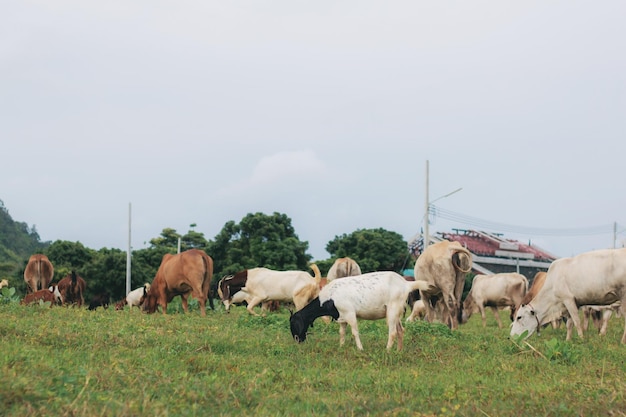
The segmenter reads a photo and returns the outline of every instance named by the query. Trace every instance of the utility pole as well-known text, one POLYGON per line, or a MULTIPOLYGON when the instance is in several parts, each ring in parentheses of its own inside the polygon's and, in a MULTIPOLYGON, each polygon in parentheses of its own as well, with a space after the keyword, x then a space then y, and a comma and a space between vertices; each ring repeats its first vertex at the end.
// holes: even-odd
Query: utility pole
POLYGON ((131 203, 129 203, 128 220, 128 244, 127 255, 126 276, 126 295, 131 291, 131 203))
POLYGON ((426 160, 426 170, 425 177, 426 181, 425 188, 425 206, 424 229, 423 250, 425 251, 429 244, 430 237, 429 232, 429 209, 430 205, 429 198, 429 162, 430 161, 426 160))

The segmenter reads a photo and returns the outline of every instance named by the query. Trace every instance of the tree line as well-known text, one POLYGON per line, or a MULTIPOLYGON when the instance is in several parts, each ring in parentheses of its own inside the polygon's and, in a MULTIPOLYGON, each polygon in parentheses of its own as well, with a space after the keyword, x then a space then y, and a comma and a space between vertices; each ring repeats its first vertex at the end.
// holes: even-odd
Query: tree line
MULTIPOLYGON (((190 225, 190 230, 183 235, 171 228, 164 228, 160 235, 150 240, 147 248, 131 250, 131 288, 135 288, 152 281, 165 253, 177 253, 180 240, 180 251, 196 248, 204 251, 214 259, 213 289, 222 277, 244 269, 262 266, 277 270, 299 270, 310 271, 311 255, 307 253, 309 244, 299 239, 288 215, 276 212, 270 215, 262 213, 248 213, 239 223, 228 221, 214 239, 209 240, 201 233, 194 230, 195 224, 190 225)), ((86 299, 90 300, 93 295, 107 291, 113 300, 119 300, 126 295, 126 270, 127 254, 124 250, 113 248, 94 249, 86 247, 81 243, 61 240, 50 242, 41 242, 35 229, 21 223, 14 223, 1 203, 0 210, 0 278, 7 278, 20 295, 26 294, 26 285, 23 279, 23 272, 31 253, 44 253, 55 267, 55 283, 73 270, 87 281, 86 299), (5 230, 14 231, 16 246, 5 230)), ((348 256, 356 260, 364 273, 379 270, 391 270, 401 273, 404 268, 412 268, 414 260, 409 254, 407 244, 398 233, 379 228, 375 229, 359 229, 351 233, 337 236, 327 243, 326 250, 330 255, 329 259, 315 261, 324 276, 336 258, 348 256)))

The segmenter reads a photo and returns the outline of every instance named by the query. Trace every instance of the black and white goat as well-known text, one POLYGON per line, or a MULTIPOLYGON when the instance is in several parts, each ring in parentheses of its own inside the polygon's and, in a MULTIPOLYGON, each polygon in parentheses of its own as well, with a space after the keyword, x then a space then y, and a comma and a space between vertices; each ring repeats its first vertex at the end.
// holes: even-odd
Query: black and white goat
POLYGON ((402 349, 404 329, 401 322, 403 316, 407 298, 410 292, 416 290, 429 290, 431 286, 424 281, 407 281, 399 274, 389 271, 383 272, 373 272, 361 275, 334 280, 330 282, 320 291, 319 296, 290 317, 290 326, 292 335, 297 342, 305 341, 308 329, 313 323, 315 319, 321 316, 330 316, 340 324, 340 344, 344 345, 346 327, 349 323, 358 349, 363 350, 359 335, 357 318, 372 320, 386 318, 389 330, 387 350, 391 349, 397 336, 398 344, 398 351, 402 349))

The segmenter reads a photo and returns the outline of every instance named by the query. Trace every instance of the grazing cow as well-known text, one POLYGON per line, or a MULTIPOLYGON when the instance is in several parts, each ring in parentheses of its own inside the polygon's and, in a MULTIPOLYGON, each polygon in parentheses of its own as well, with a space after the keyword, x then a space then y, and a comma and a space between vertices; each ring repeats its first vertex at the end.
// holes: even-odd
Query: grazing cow
POLYGON ((129 305, 131 309, 135 306, 140 309, 145 299, 147 292, 150 288, 150 284, 145 282, 144 286, 135 289, 129 292, 125 298, 115 304, 115 310, 123 310, 125 305, 129 305))
POLYGON ((232 276, 224 278, 218 283, 218 293, 228 312, 231 305, 247 301, 247 311, 253 315, 258 315, 253 309, 258 304, 269 301, 293 302, 298 311, 319 294, 319 274, 314 278, 307 272, 295 270, 289 271, 278 271, 265 268, 254 268, 241 271, 232 276))
POLYGON ((422 319, 425 317, 426 311, 426 307, 423 300, 419 299, 413 303, 412 310, 411 314, 407 317, 406 321, 408 322, 412 322, 417 318, 422 319))
POLYGON ((387 350, 391 349, 396 338, 398 350, 402 349, 404 329, 401 322, 407 298, 410 292, 416 289, 425 290, 429 289, 429 284, 423 281, 407 281, 400 275, 391 271, 380 271, 334 280, 328 283, 320 292, 318 297, 290 317, 290 326, 292 335, 297 342, 305 342, 308 329, 313 323, 315 319, 321 316, 330 316, 340 324, 340 345, 344 345, 346 328, 349 323, 358 350, 364 350, 359 335, 357 318, 372 320, 386 318, 389 331, 388 335, 387 350))
MULTIPOLYGON (((529 303, 536 296, 539 291, 543 286, 547 275, 547 273, 543 271, 540 271, 535 274, 532 283, 529 289, 518 306, 512 317, 516 317, 517 311, 521 305, 525 305, 529 303)), ((561 319, 557 319, 550 322, 553 329, 559 328, 561 323, 561 319)))
POLYGON ((46 256, 42 254, 35 254, 30 256, 29 260, 24 271, 24 279, 27 284, 29 292, 35 292, 39 290, 47 288, 52 280, 54 275, 54 268, 52 264, 46 256))
POLYGON ((84 279, 78 275, 72 270, 70 274, 67 275, 59 281, 58 286, 60 292, 66 305, 76 305, 80 308, 84 303, 84 293, 86 290, 86 283, 84 279))
POLYGON ((458 324, 461 319, 462 311, 461 299, 465 282, 465 276, 472 268, 472 254, 459 243, 443 240, 427 247, 417 260, 414 269, 415 279, 425 281, 429 284, 431 289, 419 291, 426 307, 426 318, 430 323, 434 320, 436 313, 436 304, 441 304, 444 322, 453 330, 458 328, 458 324), (440 302, 435 302, 436 298, 440 302))
POLYGON ((343 257, 335 260, 335 261, 329 270, 326 277, 328 281, 332 281, 333 279, 342 278, 344 277, 362 275, 361 269, 357 262, 352 259, 348 257, 343 257))
POLYGON ((520 306, 522 300, 528 289, 528 281, 526 277, 518 273, 501 273, 490 275, 476 275, 472 282, 472 286, 463 304, 462 323, 466 323, 473 313, 480 312, 482 319, 483 327, 486 327, 486 322, 485 307, 490 307, 494 314, 499 328, 502 328, 502 323, 498 313, 498 308, 510 307, 510 318, 513 322, 515 310, 520 306))
POLYGON ((9 285, 9 283, 7 279, 2 279, 0 282, 0 289, 2 289, 4 287, 8 287, 9 285))
POLYGON ((609 305, 621 301, 620 309, 625 318, 625 329, 620 343, 626 343, 626 276, 626 248, 618 249, 597 250, 585 253, 569 258, 562 258, 555 261, 549 267, 544 285, 536 296, 527 304, 519 308, 511 329, 511 336, 517 336, 527 332, 526 337, 530 336, 544 324, 559 318, 567 312, 575 325, 579 337, 583 339, 583 332, 578 311, 579 307, 585 305, 609 305))
POLYGON ((47 289, 39 290, 35 292, 27 294, 21 301, 20 304, 25 305, 34 303, 38 303, 41 301, 46 302, 50 302, 50 307, 55 304, 62 305, 63 299, 59 291, 57 286, 51 286, 47 289))
POLYGON ((188 298, 190 294, 198 300, 201 315, 206 317, 206 302, 208 298, 210 308, 214 309, 213 299, 210 290, 210 286, 213 274, 213 259, 203 251, 198 249, 191 249, 175 255, 169 254, 164 255, 160 266, 143 302, 143 310, 148 313, 154 313, 160 304, 163 314, 167 314, 167 304, 176 296, 180 295, 184 312, 188 312, 188 298))
POLYGON ((110 297, 109 293, 105 291, 105 292, 98 294, 93 297, 92 298, 89 305, 88 310, 96 310, 98 306, 99 307, 101 306, 105 308, 105 309, 108 308, 110 301, 110 297))

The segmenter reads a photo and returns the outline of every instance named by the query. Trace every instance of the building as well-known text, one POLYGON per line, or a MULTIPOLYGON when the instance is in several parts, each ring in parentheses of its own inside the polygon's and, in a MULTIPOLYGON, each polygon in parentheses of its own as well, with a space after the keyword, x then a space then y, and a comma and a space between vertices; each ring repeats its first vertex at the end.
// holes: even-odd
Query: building
MULTIPOLYGON (((518 241, 503 238, 501 234, 490 233, 481 231, 454 229, 453 233, 438 232, 430 237, 431 244, 444 240, 457 241, 471 252, 473 257, 473 272, 477 274, 492 274, 508 272, 518 272, 532 280, 537 272, 546 271, 550 265, 557 257, 542 249, 530 244, 525 244, 518 241)), ((421 238, 411 246, 414 254, 420 254, 424 243, 421 238)))

